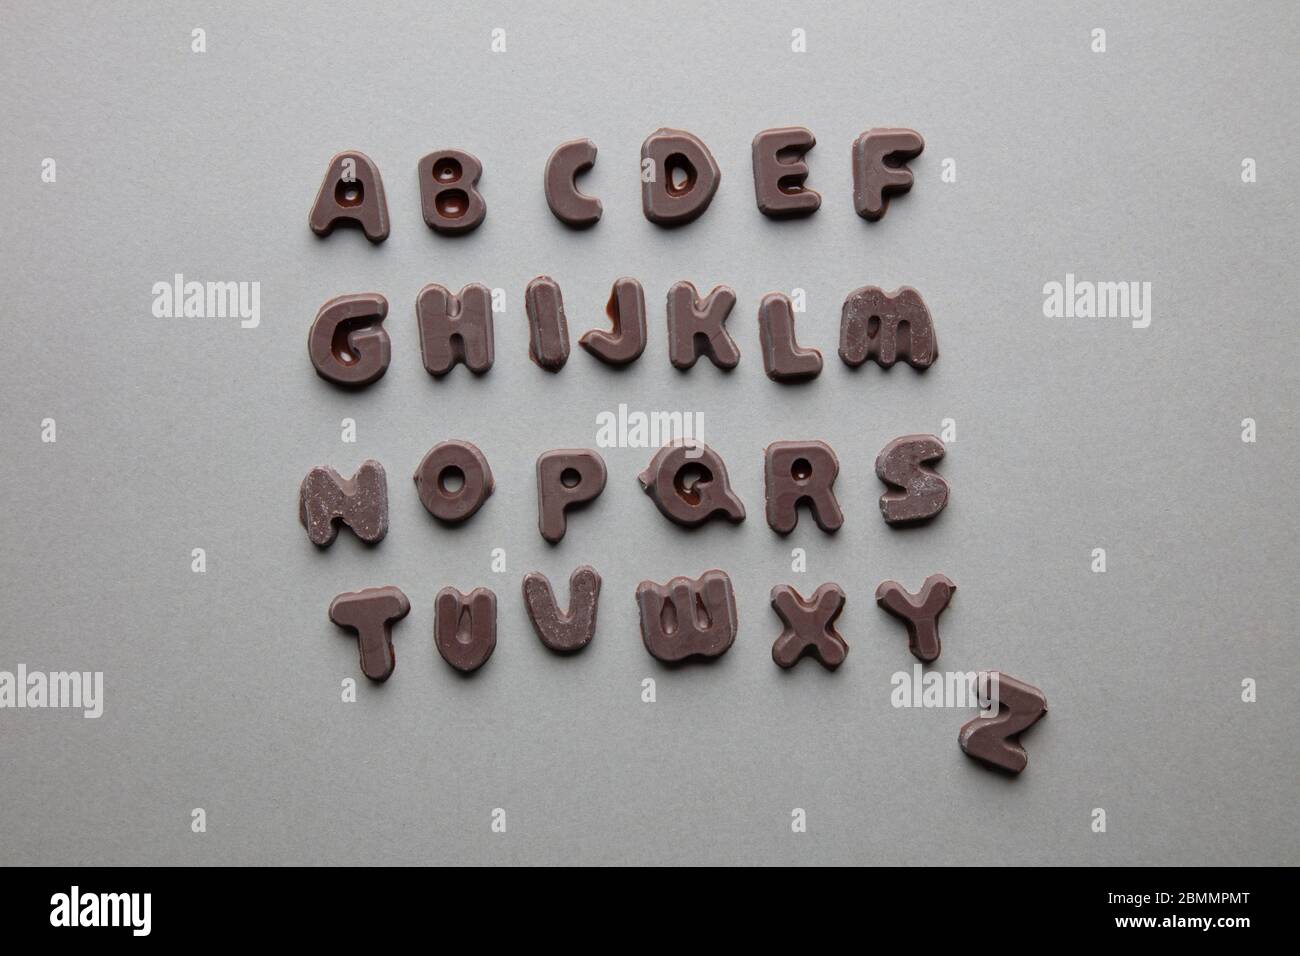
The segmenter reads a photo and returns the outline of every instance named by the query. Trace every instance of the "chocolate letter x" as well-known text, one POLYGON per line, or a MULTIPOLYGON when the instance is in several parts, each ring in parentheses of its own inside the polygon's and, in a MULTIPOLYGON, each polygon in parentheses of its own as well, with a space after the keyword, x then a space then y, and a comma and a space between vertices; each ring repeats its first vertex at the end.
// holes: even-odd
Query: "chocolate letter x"
POLYGON ((827 583, 818 588, 810 601, 804 601, 793 587, 786 585, 775 586, 771 592, 771 605, 786 626, 773 644, 772 655, 775 663, 784 668, 791 668, 806 654, 813 656, 824 666, 833 670, 843 663, 848 651, 848 644, 833 626, 843 609, 845 602, 845 593, 837 584, 827 583))

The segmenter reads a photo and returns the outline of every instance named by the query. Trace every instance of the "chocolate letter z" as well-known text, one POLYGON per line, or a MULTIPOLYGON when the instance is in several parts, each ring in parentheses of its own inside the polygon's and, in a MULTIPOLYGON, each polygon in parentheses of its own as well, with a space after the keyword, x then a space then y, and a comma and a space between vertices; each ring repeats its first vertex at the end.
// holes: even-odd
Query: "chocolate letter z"
POLYGON ((980 672, 978 678, 981 685, 989 686, 989 695, 998 701, 999 711, 996 717, 979 716, 962 726, 959 735, 959 744, 966 754, 988 765, 1017 775, 1027 766, 1028 756, 1018 739, 1019 735, 1041 719, 1047 712, 1047 701, 1041 690, 1008 675, 997 672, 980 672))

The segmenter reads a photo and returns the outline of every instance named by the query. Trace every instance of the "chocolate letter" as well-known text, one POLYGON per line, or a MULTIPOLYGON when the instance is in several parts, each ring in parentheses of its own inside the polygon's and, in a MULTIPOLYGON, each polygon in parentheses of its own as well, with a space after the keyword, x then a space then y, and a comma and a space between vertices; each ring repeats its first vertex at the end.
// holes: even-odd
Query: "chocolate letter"
POLYGON ((639 482, 665 516, 679 525, 693 527, 700 525, 717 513, 733 523, 739 523, 745 516, 744 506, 730 488, 725 464, 717 453, 703 443, 670 443, 659 450, 648 466, 638 477, 639 482))
POLYGON ((721 570, 709 570, 697 580, 677 576, 664 585, 645 580, 638 585, 636 592, 644 644, 651 655, 665 663, 675 663, 695 657, 714 658, 724 653, 733 644, 737 631, 737 615, 733 589, 729 577, 721 570))
POLYGON ((491 471, 483 454, 470 442, 453 440, 443 442, 435 446, 426 454, 417 468, 414 477, 419 497, 426 510, 437 519, 449 523, 461 522, 472 516, 492 493, 494 485, 491 471))
POLYGON ((309 331, 308 346, 310 359, 318 374, 327 381, 347 387, 359 387, 370 384, 384 375, 391 360, 391 342, 387 331, 381 327, 388 310, 387 300, 380 294, 355 294, 336 297, 326 302, 318 312, 309 331))
POLYGON ((525 303, 530 329, 529 357, 540 367, 551 372, 557 372, 566 364, 569 354, 569 337, 560 288, 550 276, 539 276, 531 281, 526 289, 525 303))
POLYGON ((406 616, 410 609, 409 600, 398 587, 387 586, 340 594, 334 599, 329 608, 331 622, 357 631, 362 673, 372 680, 380 682, 387 680, 395 668, 395 656, 391 636, 392 625, 406 616))
POLYGON ((843 663, 848 652, 848 644, 834 628, 834 623, 841 614, 846 600, 844 592, 836 583, 826 583, 817 589, 810 601, 804 601, 793 587, 785 585, 775 586, 770 593, 771 606, 784 623, 784 628, 773 644, 772 655, 775 663, 784 668, 791 668, 805 655, 811 655, 827 668, 833 670, 843 663))
POLYGON ((839 355, 848 366, 857 367, 871 357, 883 368, 890 368, 901 354, 914 369, 925 370, 938 358, 938 347, 930 313, 917 290, 904 286, 889 296, 877 287, 867 286, 855 290, 847 296, 842 308, 841 331, 839 355))
POLYGON ((829 445, 819 441, 804 442, 775 442, 766 448, 765 463, 767 519, 771 528, 781 534, 789 534, 797 526, 799 505, 806 502, 809 506, 814 519, 823 531, 834 532, 843 524, 843 516, 833 492, 833 485, 838 473, 838 460, 829 445))
POLYGON ((467 595, 450 586, 439 591, 435 599, 435 620, 434 631, 435 643, 441 655, 451 666, 463 672, 471 672, 482 666, 492 654, 496 643, 496 597, 493 591, 483 588, 476 588, 467 595))
POLYGON ((809 171, 803 156, 816 144, 815 136, 808 130, 800 126, 765 130, 756 136, 752 144, 753 170, 757 205, 761 213, 769 217, 779 219, 807 216, 817 211, 821 202, 820 194, 804 187, 809 171))
POLYGON ((675 226, 688 223, 699 217, 709 206, 720 183, 720 171, 708 148, 695 136, 685 131, 661 128, 647 138, 642 145, 642 189, 643 211, 647 219, 662 226, 675 226), (675 178, 678 173, 683 174, 680 182, 675 178))
POLYGON ((913 174, 903 165, 923 151, 924 141, 920 134, 910 129, 878 128, 862 133, 853 144, 854 203, 858 215, 873 222, 882 218, 887 211, 890 195, 906 193, 913 186, 913 174))
POLYGON ((553 214, 562 222, 574 228, 586 228, 598 222, 602 214, 602 204, 600 200, 581 193, 574 184, 575 176, 593 167, 597 153, 597 147, 588 139, 578 139, 563 143, 554 150, 547 161, 544 179, 546 200, 553 214))
POLYGON ((981 684, 988 682, 991 696, 998 700, 998 715, 994 717, 979 716, 962 726, 959 735, 959 744, 966 754, 991 766, 1015 774, 1019 773, 1027 766, 1028 756, 1017 737, 1047 713, 1047 701, 1042 691, 1015 678, 999 672, 980 672, 978 678, 981 684))
POLYGON ((916 658, 929 664, 940 656, 941 648, 937 619, 950 602, 956 587, 944 574, 935 574, 926 578, 919 593, 913 597, 900 583, 891 580, 883 582, 876 590, 876 599, 878 606, 904 622, 909 636, 909 649, 916 658))
POLYGON ((945 453, 944 445, 937 437, 930 435, 909 435, 895 439, 886 445, 876 460, 876 472, 881 481, 891 487, 902 491, 887 490, 879 499, 880 510, 885 521, 891 525, 904 525, 924 522, 934 517, 946 506, 949 494, 949 487, 945 480, 929 468, 924 467, 924 463, 938 461, 945 453))
POLYGON ((444 376, 459 362, 464 363, 476 375, 490 370, 494 360, 494 335, 490 290, 483 285, 475 283, 465 286, 457 296, 439 284, 428 284, 420 291, 415 305, 423 360, 426 370, 436 377, 444 376))
POLYGON ((426 155, 417 163, 423 215, 427 225, 441 234, 454 235, 470 232, 481 224, 486 214, 485 202, 476 187, 482 172, 482 166, 478 159, 469 153, 457 150, 440 150, 426 155))
POLYGON ((668 294, 667 309, 670 361, 678 369, 691 369, 701 354, 706 354, 718 368, 731 369, 738 364, 740 357, 737 345, 723 326, 736 301, 735 293, 726 286, 715 287, 703 301, 699 297, 698 292, 691 282, 681 281, 672 286, 668 294))
POLYGON ((550 583, 543 574, 536 572, 528 573, 523 580, 523 597, 528 615, 539 638, 548 649, 562 653, 579 651, 590 642, 594 634, 601 581, 600 575, 589 566, 581 566, 572 573, 569 582, 569 606, 567 612, 560 612, 550 583))
POLYGON ((338 522, 348 525, 361 540, 373 544, 382 540, 388 529, 388 501, 385 470, 377 460, 365 460, 352 477, 344 480, 333 467, 319 466, 310 470, 300 486, 300 519, 312 543, 322 547, 330 545, 336 538, 338 522))
POLYGON ((549 542, 554 543, 562 539, 566 530, 566 510, 573 506, 589 502, 601 494, 606 484, 607 474, 603 459, 595 451, 580 449, 563 449, 545 452, 539 457, 536 465, 538 489, 539 513, 539 528, 543 537, 549 542))
POLYGON ((309 223, 313 232, 320 236, 328 236, 338 223, 356 224, 362 229, 367 239, 373 243, 383 242, 389 236, 389 220, 382 180, 377 166, 364 154, 358 151, 346 151, 336 155, 331 159, 309 217, 309 223))
POLYGON ((764 297, 759 308, 759 328, 764 367, 769 378, 779 382, 796 382, 810 380, 820 374, 823 365, 821 353, 817 349, 801 348, 796 342, 792 304, 788 297, 780 293, 771 293, 764 297))
POLYGON ((645 347, 647 335, 645 298, 641 284, 636 279, 625 277, 615 281, 605 311, 612 324, 612 331, 595 330, 587 332, 579 340, 580 345, 603 362, 618 366, 629 364, 639 358, 645 347))

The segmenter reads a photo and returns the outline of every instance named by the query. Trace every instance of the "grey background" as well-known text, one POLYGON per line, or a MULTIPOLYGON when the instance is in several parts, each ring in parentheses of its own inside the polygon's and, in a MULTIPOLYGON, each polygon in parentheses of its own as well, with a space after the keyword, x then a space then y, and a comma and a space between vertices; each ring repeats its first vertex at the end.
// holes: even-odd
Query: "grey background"
POLYGON ((0 863, 1300 863, 1296 822, 1296 304, 1297 8, 1292 4, 742 4, 494 6, 483 4, 7 4, 0 41, 6 207, 0 238, 4 328, 0 668, 104 670, 105 716, 49 710, 0 711, 0 863), (536 533, 534 458, 546 448, 595 445, 595 415, 622 402, 637 410, 704 411, 707 440, 725 457, 750 518, 688 534, 663 520, 634 481, 651 450, 608 449, 609 487, 554 549, 536 533), (893 577, 912 587, 937 570, 960 587, 943 621, 943 670, 997 667, 1044 689, 1051 713, 1025 737, 1031 766, 1018 780, 989 773, 959 752, 956 732, 973 711, 892 709, 889 675, 913 667, 902 628, 873 605, 876 584, 893 577), (742 628, 734 648, 715 665, 664 670, 642 649, 633 597, 636 582, 716 568, 733 576, 742 628), (943 356, 931 371, 848 369, 834 355, 842 297, 861 284, 916 286, 933 311, 943 356), (506 288, 491 374, 434 380, 422 369, 412 303, 429 281, 506 288), (326 298, 364 290, 388 296, 394 359, 385 379, 355 395, 316 377, 304 352, 307 325, 326 298), (660 231, 641 217, 636 171, 641 140, 661 124, 693 130, 717 156, 723 184, 707 216, 681 231, 660 231), (297 483, 317 463, 349 472, 372 456, 390 472, 391 534, 373 551, 348 534, 316 551, 296 521, 297 483), (842 532, 824 536, 807 517, 783 540, 762 519, 762 450, 771 440, 828 440, 841 458, 842 532), (941 470, 954 489, 948 510, 926 529, 893 532, 878 518, 873 457, 892 436, 938 429, 946 416, 958 425, 941 470), (850 656, 839 672, 773 666, 772 584, 844 586, 850 656), (677 279, 733 286, 740 367, 675 372, 666 361, 663 296, 677 279), (396 630, 396 675, 344 705, 339 681, 358 675, 355 644, 325 616, 335 593, 385 583, 403 587, 414 608, 396 630), (393 235, 377 248, 350 230, 318 241, 305 219, 330 155, 361 148, 384 174, 393 235), (755 210, 748 144, 758 130, 796 123, 816 132, 810 183, 825 199, 811 220, 771 224, 755 210), (604 575, 596 641, 573 659, 548 654, 528 628, 518 587, 530 569, 562 582, 582 562, 604 575), (848 152, 858 132, 879 125, 911 125, 927 137, 913 191, 874 226, 853 215, 848 152), (409 480, 425 450, 450 436, 474 440, 494 468, 498 493, 462 530, 435 527, 409 480), (463 147, 483 159, 487 223, 467 238, 441 239, 421 222, 415 162, 436 147, 463 147), (466 680, 432 649, 432 596, 447 584, 497 591, 499 645, 488 666, 466 680), (754 317, 762 294, 806 288, 799 338, 826 354, 825 373, 807 388, 778 387, 763 376, 754 317), (243 331, 233 319, 154 319, 150 287, 179 271, 188 279, 261 281, 262 327, 243 331), (634 367, 609 371, 575 345, 579 333, 600 325, 611 280, 627 273, 647 288, 651 343, 634 367), (1041 287, 1064 276, 1154 283, 1154 322, 1044 319, 1041 287), (540 179, 550 149, 581 135, 601 150, 583 188, 604 200, 605 219, 590 232, 568 233, 547 212, 540 179), (555 377, 528 362, 523 287, 541 272, 561 282, 575 350, 555 377), (489 53, 491 28, 507 29, 508 53, 489 53), (1109 572, 1090 573, 1091 548, 1107 548, 1109 572), (1089 832, 1091 808, 1106 808, 1109 833, 1089 832), (340 443, 341 418, 357 419, 358 444, 340 443), (1107 29, 1108 53, 1089 52, 1091 28, 1107 29), (1258 184, 1239 181, 1244 156, 1258 159, 1258 184), (190 573, 191 548, 207 549, 207 574, 190 573), (42 418, 58 420, 57 444, 39 442, 42 418), (808 573, 790 573, 794 546, 808 549, 808 573), (808 811, 808 833, 791 834, 791 808, 808 811), (194 26, 207 29, 208 53, 189 52, 194 26), (190 833, 191 808, 206 809, 208 833, 190 833), (1239 440, 1245 416, 1259 421, 1258 444, 1239 440), (789 52, 792 28, 807 30, 808 53, 789 52), (508 573, 490 572, 492 548, 507 549, 508 573), (508 833, 489 832, 494 807, 507 809, 508 833), (1244 677, 1259 681, 1258 703, 1240 702, 1244 677), (656 678, 658 703, 640 702, 642 678, 656 678), (57 183, 39 181, 45 156, 58 160, 57 183), (958 182, 940 181, 942 158, 956 158, 958 182))

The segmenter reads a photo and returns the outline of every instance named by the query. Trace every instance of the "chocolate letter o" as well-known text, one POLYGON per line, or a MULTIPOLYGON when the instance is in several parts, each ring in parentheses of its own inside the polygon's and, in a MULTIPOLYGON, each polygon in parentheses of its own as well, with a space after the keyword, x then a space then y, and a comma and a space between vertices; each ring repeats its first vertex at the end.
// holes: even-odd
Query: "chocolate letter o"
POLYGON ((435 446, 424 456, 414 475, 419 497, 426 510, 437 519, 449 523, 456 523, 466 520, 476 513, 493 491, 494 484, 492 474, 485 457, 472 443, 452 439, 435 446), (459 479, 460 487, 450 487, 450 479, 459 479))

